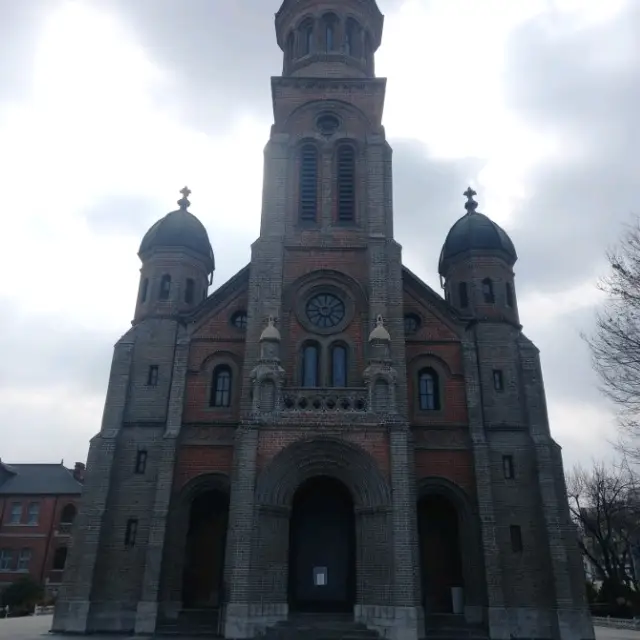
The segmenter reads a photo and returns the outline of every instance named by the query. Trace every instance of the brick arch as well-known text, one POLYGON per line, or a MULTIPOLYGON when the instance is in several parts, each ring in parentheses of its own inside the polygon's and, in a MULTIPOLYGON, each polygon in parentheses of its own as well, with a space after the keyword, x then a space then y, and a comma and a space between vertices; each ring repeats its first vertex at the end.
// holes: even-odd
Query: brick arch
POLYGON ((356 508, 365 508, 386 507, 390 505, 391 498, 389 486, 372 457, 358 446, 338 439, 330 438, 314 438, 296 442, 277 454, 259 476, 256 487, 256 498, 259 505, 290 508, 296 491, 304 481, 315 476, 324 475, 332 477, 344 483, 351 492, 356 508))
POLYGON ((216 472, 198 475, 189 480, 179 491, 178 498, 180 505, 189 507, 194 499, 201 493, 212 490, 218 491, 228 495, 230 491, 230 480, 227 474, 216 472))
POLYGON ((439 355, 427 350, 422 352, 410 359, 407 363, 407 368, 411 373, 411 375, 416 375, 418 371, 428 366, 435 365, 434 368, 442 377, 453 377, 457 375, 452 369, 449 363, 439 355))
POLYGON ((486 599, 484 562, 482 550, 482 540, 479 517, 477 510, 471 496, 457 484, 445 478, 437 476, 428 476, 419 480, 417 488, 417 509, 421 499, 432 496, 438 496, 444 498, 450 502, 456 511, 458 519, 458 529, 465 593, 465 600, 468 605, 479 608, 486 604, 486 599))

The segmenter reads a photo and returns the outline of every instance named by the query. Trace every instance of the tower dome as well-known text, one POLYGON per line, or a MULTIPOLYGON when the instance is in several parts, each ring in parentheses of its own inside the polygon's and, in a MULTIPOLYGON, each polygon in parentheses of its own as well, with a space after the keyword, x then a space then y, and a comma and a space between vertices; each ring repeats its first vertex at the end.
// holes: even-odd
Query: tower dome
POLYGON ((439 264, 439 275, 445 275, 451 262, 466 252, 484 252, 502 257, 511 267, 517 260, 517 255, 514 245, 507 233, 497 224, 485 215, 476 211, 478 204, 473 198, 477 193, 469 187, 465 194, 467 201, 464 206, 468 212, 452 226, 447 236, 440 255, 439 264))
POLYGON ((190 190, 185 187, 181 192, 183 196, 178 202, 180 209, 169 213, 154 224, 145 235, 141 243, 138 254, 141 258, 156 249, 184 248, 193 252, 205 262, 208 273, 212 273, 215 268, 214 255, 206 229, 199 219, 188 211, 190 190))

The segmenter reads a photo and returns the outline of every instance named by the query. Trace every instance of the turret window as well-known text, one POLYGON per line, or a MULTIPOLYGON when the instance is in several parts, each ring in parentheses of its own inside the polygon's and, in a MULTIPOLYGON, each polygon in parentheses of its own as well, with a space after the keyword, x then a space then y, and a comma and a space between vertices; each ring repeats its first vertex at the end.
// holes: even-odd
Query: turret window
POLYGON ((441 409, 440 397, 439 380, 437 373, 432 368, 428 368, 421 371, 418 376, 419 398, 419 406, 421 411, 436 411, 441 409))
POLYGON ((341 344, 332 345, 331 352, 331 387, 347 387, 347 348, 341 344))
POLYGON ((162 276, 160 284, 159 298, 162 300, 168 300, 170 296, 171 288, 171 276, 167 274, 162 276))
POLYGON ((190 304, 194 303, 195 295, 195 281, 189 277, 186 281, 185 292, 185 303, 190 304))
POLYGON ((127 520, 126 528, 125 533, 125 546, 131 547, 135 546, 136 542, 138 526, 138 520, 133 518, 127 520))
POLYGON ((482 282, 482 290, 484 302, 488 304, 493 304, 495 301, 494 291, 493 287, 493 283, 490 278, 485 278, 482 282))
POLYGON ((500 370, 493 370, 493 379, 494 389, 497 391, 503 391, 504 389, 503 372, 500 370))
POLYGON ((512 283, 506 283, 506 303, 508 307, 512 308, 514 307, 514 303, 513 288, 511 284, 512 283))
POLYGON ((301 374, 301 382, 303 387, 319 387, 319 361, 320 349, 316 342, 309 342, 304 345, 302 351, 301 374))
POLYGON ((468 287, 466 282, 461 282, 458 286, 458 291, 459 303, 461 308, 468 308, 468 287))
POLYGON ((147 386, 151 386, 153 387, 158 385, 159 373, 159 365, 150 365, 148 369, 147 382, 147 386))
POLYGON ((311 144, 307 144, 302 147, 300 154, 300 218, 302 221, 315 222, 317 213, 317 196, 318 156, 317 150, 315 146, 311 144))
POLYGON ((345 32, 345 54, 355 57, 359 57, 360 52, 359 50, 358 43, 359 27, 356 21, 351 18, 349 18, 346 23, 345 32))
POLYGON ((339 147, 337 157, 337 172, 338 222, 344 222, 354 221, 355 216, 355 152, 352 146, 344 144, 339 147))
POLYGON ((214 407, 229 407, 231 403, 232 372, 229 366, 225 365, 219 365, 214 370, 213 374, 210 401, 210 405, 214 407))
POLYGON ((148 295, 149 279, 145 278, 142 284, 140 295, 140 303, 142 303, 146 302, 147 296, 148 295))
POLYGON ((323 17, 325 32, 325 49, 328 53, 335 49, 335 44, 336 28, 338 20, 334 14, 329 14, 323 17))
POLYGON ((302 25, 300 30, 301 38, 301 55, 303 56, 311 54, 313 50, 313 40, 314 28, 313 21, 309 20, 302 25))

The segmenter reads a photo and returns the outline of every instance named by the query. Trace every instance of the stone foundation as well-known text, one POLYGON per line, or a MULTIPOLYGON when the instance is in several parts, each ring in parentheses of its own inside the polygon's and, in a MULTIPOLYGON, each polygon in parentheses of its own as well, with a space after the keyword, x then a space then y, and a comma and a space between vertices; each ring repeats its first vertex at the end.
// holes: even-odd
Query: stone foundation
POLYGON ((416 640, 424 636, 424 619, 422 607, 404 607, 369 605, 359 604, 354 607, 354 620, 364 624, 369 628, 376 631, 384 638, 391 640, 416 640))
POLYGON ((238 640, 252 638, 263 633, 269 627, 288 618, 288 603, 259 603, 241 604, 231 603, 224 606, 222 614, 224 618, 224 637, 231 640, 238 640))

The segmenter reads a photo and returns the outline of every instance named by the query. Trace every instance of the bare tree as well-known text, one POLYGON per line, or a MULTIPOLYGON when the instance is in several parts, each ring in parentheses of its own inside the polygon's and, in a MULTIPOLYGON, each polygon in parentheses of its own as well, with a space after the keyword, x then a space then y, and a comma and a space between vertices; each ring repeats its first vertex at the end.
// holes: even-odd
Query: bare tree
POLYGON ((624 588, 638 590, 639 585, 632 556, 639 533, 638 526, 640 519, 640 500, 634 475, 629 466, 625 464, 608 468, 602 463, 594 463, 593 469, 587 471, 578 465, 566 480, 570 511, 579 533, 579 544, 583 553, 597 569, 603 579, 613 586, 614 592, 621 594, 624 588))
POLYGON ((621 429, 620 448, 635 460, 640 462, 640 220, 636 220, 635 224, 626 226, 617 247, 606 255, 611 269, 609 275, 600 281, 599 287, 607 296, 606 303, 597 316, 596 329, 592 336, 584 336, 591 350, 593 366, 600 379, 602 392, 617 406, 621 429))

